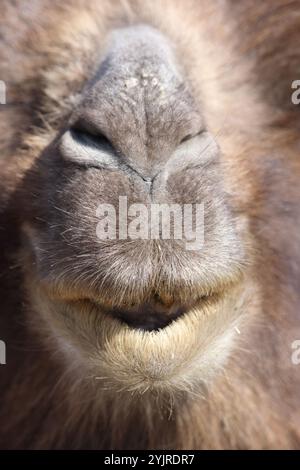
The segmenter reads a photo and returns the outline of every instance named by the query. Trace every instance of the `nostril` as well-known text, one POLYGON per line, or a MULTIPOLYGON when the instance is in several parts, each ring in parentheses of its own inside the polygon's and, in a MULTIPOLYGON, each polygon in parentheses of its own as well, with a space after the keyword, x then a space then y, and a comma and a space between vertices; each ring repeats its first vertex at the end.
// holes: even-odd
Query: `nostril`
POLYGON ((186 135, 181 139, 180 144, 181 144, 190 140, 200 135, 204 132, 204 128, 203 130, 201 130, 197 132, 192 134, 192 133, 186 135))
POLYGON ((72 136, 74 140, 78 143, 82 145, 86 145, 92 147, 102 150, 113 150, 113 146, 109 140, 104 134, 99 132, 95 133, 93 131, 87 130, 78 126, 73 126, 70 130, 72 136))
POLYGON ((181 139, 180 143, 183 143, 191 139, 192 138, 192 134, 190 134, 186 135, 183 139, 181 139))
POLYGON ((61 136, 59 146, 60 154, 64 160, 78 164, 82 164, 99 168, 118 168, 118 153, 113 146, 109 139, 102 132, 91 125, 84 124, 77 122, 61 136))

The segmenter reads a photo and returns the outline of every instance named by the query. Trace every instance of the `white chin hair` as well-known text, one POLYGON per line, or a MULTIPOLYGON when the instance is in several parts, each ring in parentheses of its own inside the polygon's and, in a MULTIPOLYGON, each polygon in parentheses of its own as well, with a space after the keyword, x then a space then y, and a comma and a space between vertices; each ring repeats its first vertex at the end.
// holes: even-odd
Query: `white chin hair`
POLYGON ((79 371, 87 370, 98 383, 107 389, 141 394, 150 391, 167 393, 174 396, 178 393, 187 392, 199 394, 223 367, 229 355, 240 336, 243 322, 247 320, 250 302, 253 303, 253 289, 240 284, 215 302, 190 311, 163 329, 149 332, 131 328, 110 316, 104 314, 96 307, 85 302, 68 303, 50 300, 36 287, 32 292, 36 309, 51 328, 51 336, 57 339, 61 348, 74 362, 80 360, 80 367, 75 368, 79 371))

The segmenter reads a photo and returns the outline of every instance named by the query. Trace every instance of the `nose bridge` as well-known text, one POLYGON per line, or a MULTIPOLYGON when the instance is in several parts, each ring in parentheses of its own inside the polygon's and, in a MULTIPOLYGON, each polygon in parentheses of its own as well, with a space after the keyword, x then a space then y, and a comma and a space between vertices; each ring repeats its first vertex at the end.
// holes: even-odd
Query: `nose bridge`
POLYGON ((114 32, 109 43, 105 57, 83 101, 83 112, 89 120, 93 121, 112 143, 119 153, 123 156, 130 166, 138 171, 143 177, 152 179, 166 162, 190 126, 195 120, 196 113, 193 101, 180 72, 171 47, 167 39, 161 33, 147 26, 129 27, 114 32))

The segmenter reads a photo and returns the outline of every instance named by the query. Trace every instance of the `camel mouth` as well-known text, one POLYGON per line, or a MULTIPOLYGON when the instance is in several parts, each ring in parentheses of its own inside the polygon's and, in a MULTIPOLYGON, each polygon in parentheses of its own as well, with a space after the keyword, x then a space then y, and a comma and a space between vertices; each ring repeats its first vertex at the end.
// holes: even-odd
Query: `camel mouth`
POLYGON ((186 317, 189 313, 195 309, 199 309, 209 302, 216 301, 220 294, 211 294, 199 297, 197 301, 190 303, 183 304, 175 303, 167 307, 154 305, 150 301, 134 306, 130 309, 117 307, 111 308, 107 308, 102 305, 92 300, 90 301, 92 305, 119 321, 122 324, 127 326, 131 329, 147 332, 157 332, 171 325, 182 317, 186 317))
MULTIPOLYGON (((168 341, 174 334, 179 335, 181 329, 190 329, 192 322, 201 322, 206 323, 210 315, 210 312, 216 312, 227 298, 228 293, 215 293, 210 295, 202 296, 191 304, 186 306, 183 311, 178 311, 174 314, 167 317, 158 316, 153 312, 145 320, 145 317, 130 319, 124 317, 128 312, 118 308, 110 309, 100 302, 92 299, 65 300, 56 300, 53 305, 56 310, 64 319, 71 320, 75 324, 83 318, 92 318, 95 334, 101 342, 105 335, 105 341, 115 336, 129 337, 132 344, 136 343, 136 348, 142 350, 145 344, 150 340, 163 345, 166 340, 168 341)), ((53 299, 49 301, 52 303, 53 299)))
POLYGON ((191 304, 180 308, 174 313, 167 316, 148 310, 147 303, 144 312, 141 311, 141 317, 129 317, 130 311, 121 309, 119 307, 113 308, 109 308, 100 302, 92 299, 80 299, 72 300, 68 299, 50 298, 47 300, 57 305, 57 310, 61 312, 63 317, 69 319, 73 316, 75 322, 82 315, 92 315, 97 323, 97 327, 101 330, 101 323, 108 323, 112 325, 120 331, 127 332, 139 338, 151 336, 157 336, 162 333, 171 329, 179 323, 183 324, 188 320, 190 315, 196 311, 198 315, 205 315, 206 310, 218 304, 222 297, 220 294, 212 294, 200 298, 191 304))
POLYGON ((71 361, 78 360, 82 367, 76 369, 80 378, 84 369, 92 377, 98 377, 97 383, 102 391, 102 385, 103 389, 142 394, 148 390, 160 393, 168 392, 173 393, 199 389, 221 369, 231 350, 237 336, 236 328, 247 310, 248 294, 241 284, 221 294, 202 298, 182 314, 173 319, 163 328, 149 329, 134 327, 90 299, 76 300, 49 297, 48 292, 36 284, 30 288, 32 301, 41 318, 51 327, 51 337, 57 340, 71 361))

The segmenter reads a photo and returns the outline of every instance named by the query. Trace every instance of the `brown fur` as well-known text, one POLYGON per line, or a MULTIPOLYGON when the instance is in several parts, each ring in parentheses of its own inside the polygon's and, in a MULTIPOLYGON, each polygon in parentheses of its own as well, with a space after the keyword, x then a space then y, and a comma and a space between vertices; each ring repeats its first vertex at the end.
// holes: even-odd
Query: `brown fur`
MULTIPOLYGON (((0 337, 7 345, 7 365, 0 368, 0 448, 197 448, 296 448, 300 446, 299 423, 299 368, 290 364, 291 342, 299 337, 299 290, 300 242, 298 110, 290 101, 290 83, 297 78, 299 62, 300 9, 296 2, 273 0, 272 4, 251 0, 240 2, 164 1, 163 12, 159 1, 35 1, 27 9, 19 2, 5 0, 0 39, 0 78, 7 82, 8 104, 0 107, 1 239, 2 247, 0 337), (181 302, 195 294, 185 282, 189 273, 178 266, 165 246, 161 245, 164 258, 145 250, 143 277, 127 292, 118 273, 127 262, 134 273, 144 246, 124 247, 124 254, 116 256, 120 269, 113 272, 104 255, 100 261, 108 279, 101 292, 98 283, 94 290, 82 263, 72 272, 75 260, 71 255, 82 250, 91 255, 96 251, 87 228, 92 221, 93 187, 76 173, 65 173, 53 155, 42 153, 64 125, 78 101, 83 85, 93 74, 101 56, 108 33, 113 29, 142 23, 158 28, 174 44, 177 57, 210 131, 216 137, 222 152, 221 167, 198 175, 206 198, 213 196, 220 201, 221 215, 227 217, 217 227, 226 239, 228 226, 233 227, 234 243, 216 254, 216 261, 230 259, 219 266, 218 279, 202 274, 201 288, 208 291, 214 281, 227 293, 221 303, 205 305, 208 320, 193 313, 181 318, 158 336, 139 337, 137 333, 125 334, 116 321, 80 303, 75 321, 72 304, 88 292, 92 298, 99 297, 109 304, 140 302, 156 287, 164 297, 172 294, 180 279, 182 283, 176 294, 181 302), (192 347, 206 336, 212 341, 235 328, 232 297, 242 303, 239 341, 229 357, 220 366, 212 362, 220 374, 212 378, 204 366, 196 372, 192 347), (174 337, 181 352, 168 379, 156 370, 149 372, 149 360, 156 352, 163 362, 173 344, 174 337), (95 353, 97 343, 102 355, 100 328, 107 332, 112 350, 100 359, 95 353), (82 230, 63 239, 48 236, 71 223, 82 230), (39 271, 28 242, 39 244, 45 236, 39 271), (76 185, 79 180, 88 196, 88 212, 82 212, 83 198, 76 198, 76 185), (72 215, 71 221, 55 212, 49 203, 51 199, 72 215), (134 353, 142 350, 145 354, 137 359, 138 372, 130 375, 134 353), (57 267, 62 258, 63 271, 46 270, 51 263, 57 267), (162 278, 150 269, 151 259, 162 278), (224 329, 219 325, 221 313, 224 329)), ((106 195, 111 200, 118 183, 134 198, 123 175, 106 181, 106 195)), ((199 259, 188 258, 188 265, 200 276, 199 259)), ((182 197, 175 178, 169 193, 182 197)), ((217 247, 211 228, 211 247, 217 247)))

